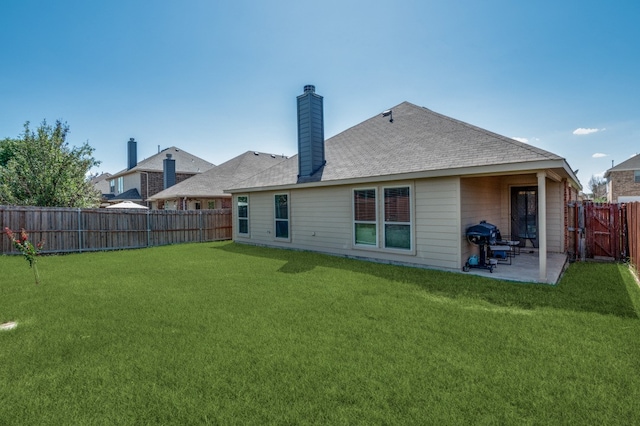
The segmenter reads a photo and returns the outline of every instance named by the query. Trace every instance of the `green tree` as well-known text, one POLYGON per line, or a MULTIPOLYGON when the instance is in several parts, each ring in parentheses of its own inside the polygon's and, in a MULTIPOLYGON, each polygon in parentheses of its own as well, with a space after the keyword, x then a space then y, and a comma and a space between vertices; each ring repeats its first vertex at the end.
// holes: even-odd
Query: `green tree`
POLYGON ((598 176, 593 175, 589 181, 588 186, 591 191, 591 195, 593 199, 593 201, 598 202, 606 202, 607 196, 607 183, 605 179, 598 176))
POLYGON ((79 147, 70 147, 66 139, 69 129, 68 124, 57 121, 54 126, 48 125, 45 119, 35 132, 29 128, 29 121, 24 124, 24 135, 16 139, 5 139, 0 142, 0 204, 58 207, 96 207, 99 203, 100 195, 87 178, 88 170, 101 163, 93 158, 93 148, 86 142, 79 147))

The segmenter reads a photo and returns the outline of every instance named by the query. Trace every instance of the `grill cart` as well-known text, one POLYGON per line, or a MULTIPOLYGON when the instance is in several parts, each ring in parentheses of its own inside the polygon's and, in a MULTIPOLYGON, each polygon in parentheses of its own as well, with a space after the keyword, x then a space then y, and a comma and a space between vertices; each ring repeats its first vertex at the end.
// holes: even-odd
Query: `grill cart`
POLYGON ((471 268, 488 269, 491 274, 494 268, 497 264, 497 259, 489 259, 488 254, 488 247, 491 245, 495 245, 498 238, 499 232, 498 228, 496 226, 485 221, 481 221, 479 224, 469 227, 466 231, 466 235, 467 239, 470 243, 479 247, 479 256, 471 256, 465 264, 462 270, 466 272, 471 268))

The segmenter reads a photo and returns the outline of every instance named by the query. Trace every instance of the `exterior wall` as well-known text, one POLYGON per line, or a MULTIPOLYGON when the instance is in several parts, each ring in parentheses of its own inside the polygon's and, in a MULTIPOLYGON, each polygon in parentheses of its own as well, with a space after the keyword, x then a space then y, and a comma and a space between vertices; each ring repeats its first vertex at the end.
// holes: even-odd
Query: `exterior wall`
MULTIPOLYGON (((361 185, 313 188, 280 192, 258 192, 249 194, 249 236, 244 236, 237 233, 238 224, 234 223, 234 241, 278 247, 308 250, 381 261, 432 267, 442 269, 459 269, 460 259, 459 178, 444 178, 424 180, 361 185), (384 186, 408 185, 411 189, 412 201, 412 250, 405 251, 376 248, 365 248, 354 245, 353 226, 353 189, 377 187, 380 195, 384 186), (289 194, 290 216, 290 241, 276 240, 274 236, 274 195, 284 193, 289 194)), ((233 216, 237 219, 237 196, 246 194, 234 194, 233 216)))
POLYGON ((140 184, 141 186, 140 178, 140 174, 138 173, 132 173, 123 176, 123 186, 124 192, 133 188, 137 189, 140 194, 140 184))
POLYGON ((503 235, 507 235, 505 231, 508 227, 503 212, 503 208, 504 202, 501 196, 503 185, 500 177, 475 177, 460 179, 461 229, 459 237, 462 249, 462 256, 460 260, 460 268, 466 261, 471 254, 478 254, 478 247, 468 242, 466 236, 466 230, 471 226, 478 224, 482 219, 490 223, 496 225, 503 235))
MULTIPOLYGON (((232 204, 231 196, 227 197, 207 198, 187 198, 186 203, 186 210, 196 210, 196 203, 200 203, 200 209, 230 209, 232 204)), ((184 210, 184 199, 173 198, 164 200, 153 201, 151 208, 153 209, 176 210, 184 210)))
POLYGON ((619 202, 617 197, 624 196, 640 196, 640 183, 635 183, 634 170, 628 170, 626 171, 611 171, 609 177, 609 187, 610 199, 608 195, 609 202, 619 202))
MULTIPOLYGON (((234 223, 234 241, 269 246, 308 250, 381 261, 415 265, 451 270, 459 270, 471 254, 477 254, 477 247, 467 242, 465 232, 467 228, 484 220, 497 226, 506 239, 510 234, 511 186, 537 186, 537 178, 535 174, 509 176, 462 178, 454 177, 352 186, 344 186, 297 189, 281 192, 258 192, 247 194, 234 194, 233 215, 237 221, 237 195, 249 195, 249 235, 237 234, 238 225, 234 223), (377 188, 380 195, 384 186, 394 186, 410 185, 412 197, 412 250, 405 251, 376 248, 365 248, 354 245, 353 214, 353 189, 377 188), (277 240, 274 236, 274 195, 288 193, 290 236, 290 240, 277 240)), ((565 182, 556 182, 547 178, 546 185, 547 213, 547 245, 549 252, 565 252, 565 182)), ((381 230, 377 230, 380 239, 381 230)))
MULTIPOLYGON (((164 186, 164 177, 163 172, 139 172, 140 176, 138 190, 143 200, 145 200, 150 197, 165 189, 164 186)), ((176 184, 181 182, 194 175, 193 174, 181 173, 176 173, 176 184)), ((132 188, 127 186, 125 180, 125 190, 132 188)))

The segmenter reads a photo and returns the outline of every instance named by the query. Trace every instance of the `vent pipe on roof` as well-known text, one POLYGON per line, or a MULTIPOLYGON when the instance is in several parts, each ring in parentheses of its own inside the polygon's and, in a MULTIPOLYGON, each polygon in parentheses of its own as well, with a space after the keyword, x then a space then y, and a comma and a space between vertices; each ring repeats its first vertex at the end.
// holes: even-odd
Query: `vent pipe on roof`
POLYGON ((166 154, 166 158, 163 161, 163 176, 164 190, 176 184, 176 168, 175 161, 172 157, 172 154, 166 154))
POLYGON ((130 138, 127 144, 128 154, 128 169, 130 169, 134 168, 137 164, 137 143, 134 138, 130 138))
POLYGON ((315 86, 311 85, 305 85, 303 94, 297 97, 298 127, 298 182, 313 180, 312 176, 322 168, 325 164, 323 113, 323 97, 315 93, 315 86))

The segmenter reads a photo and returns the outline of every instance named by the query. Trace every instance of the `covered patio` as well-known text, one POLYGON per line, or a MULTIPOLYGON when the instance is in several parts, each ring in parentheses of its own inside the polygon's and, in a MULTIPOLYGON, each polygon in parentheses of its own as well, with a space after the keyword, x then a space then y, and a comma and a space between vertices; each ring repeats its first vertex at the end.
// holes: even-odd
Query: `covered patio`
POLYGON ((522 282, 542 282, 553 285, 557 284, 565 268, 568 264, 567 255, 559 253, 547 253, 546 258, 546 280, 541 280, 540 273, 540 255, 539 250, 527 247, 521 249, 520 254, 516 255, 511 258, 511 264, 499 263, 490 273, 488 269, 471 269, 465 273, 499 279, 522 282))

